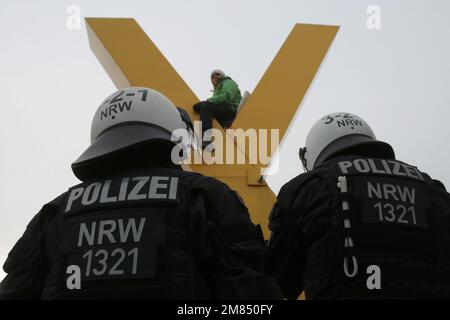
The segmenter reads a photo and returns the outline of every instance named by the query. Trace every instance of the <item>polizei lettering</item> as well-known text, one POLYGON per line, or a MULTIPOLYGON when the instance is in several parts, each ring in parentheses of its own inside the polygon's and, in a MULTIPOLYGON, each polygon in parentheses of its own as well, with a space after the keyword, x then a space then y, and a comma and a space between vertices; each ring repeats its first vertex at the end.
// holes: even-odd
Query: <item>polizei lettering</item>
POLYGON ((103 206, 114 203, 144 201, 177 202, 179 177, 157 176, 136 176, 134 177, 124 177, 120 179, 109 180, 87 183, 80 185, 69 190, 67 201, 65 208, 65 212, 80 210, 90 206, 103 206))
POLYGON ((341 173, 345 175, 352 174, 366 174, 385 175, 403 177, 407 177, 412 178, 418 180, 424 180, 423 174, 415 167, 408 165, 404 163, 393 160, 360 158, 360 159, 349 160, 343 161, 338 162, 338 167, 341 173))

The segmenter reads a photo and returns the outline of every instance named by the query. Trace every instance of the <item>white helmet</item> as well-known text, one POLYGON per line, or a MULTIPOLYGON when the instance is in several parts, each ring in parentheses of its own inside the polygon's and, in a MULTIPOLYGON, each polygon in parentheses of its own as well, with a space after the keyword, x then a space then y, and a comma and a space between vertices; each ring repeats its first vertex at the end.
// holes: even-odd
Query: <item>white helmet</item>
POLYGON ((304 168, 308 172, 333 156, 338 154, 343 151, 352 147, 370 145, 370 148, 374 148, 377 155, 389 157, 394 157, 394 151, 390 145, 381 141, 377 141, 375 136, 369 125, 361 118, 353 114, 342 112, 327 115, 316 122, 310 130, 307 137, 305 147, 300 149, 299 154, 304 168))
POLYGON ((219 74, 223 77, 226 77, 225 73, 221 70, 220 69, 216 69, 212 71, 210 77, 211 78, 212 78, 214 74, 219 74))
POLYGON ((167 97, 155 90, 143 87, 130 87, 115 92, 104 100, 95 113, 91 127, 91 144, 71 166, 75 175, 82 180, 85 176, 85 171, 91 166, 102 160, 108 155, 148 141, 175 145, 180 137, 176 136, 172 137, 173 132, 178 129, 186 129, 186 126, 182 120, 180 114, 175 106, 167 97))

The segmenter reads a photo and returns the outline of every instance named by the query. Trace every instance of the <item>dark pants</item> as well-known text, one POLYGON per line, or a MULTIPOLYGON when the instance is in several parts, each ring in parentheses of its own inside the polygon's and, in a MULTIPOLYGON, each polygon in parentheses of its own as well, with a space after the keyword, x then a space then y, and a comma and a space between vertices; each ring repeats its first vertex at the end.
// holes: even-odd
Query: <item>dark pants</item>
POLYGON ((194 111, 200 113, 200 119, 202 122, 202 133, 212 128, 212 123, 213 117, 219 122, 221 126, 225 128, 229 126, 235 117, 235 113, 231 106, 223 104, 219 104, 213 103, 206 101, 201 101, 193 106, 194 111))

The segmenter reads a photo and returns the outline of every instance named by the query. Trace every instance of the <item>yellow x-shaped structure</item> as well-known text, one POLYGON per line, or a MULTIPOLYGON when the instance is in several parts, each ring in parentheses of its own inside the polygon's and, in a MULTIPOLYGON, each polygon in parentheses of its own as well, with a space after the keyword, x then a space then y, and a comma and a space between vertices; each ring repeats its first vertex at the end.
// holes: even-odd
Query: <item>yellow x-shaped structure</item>
MULTIPOLYGON (((297 24, 292 31, 239 114, 233 124, 233 128, 252 129, 278 129, 280 140, 284 136, 331 44, 339 28, 338 26, 332 26, 297 24)), ((198 115, 193 113, 192 105, 200 101, 134 19, 126 18, 87 18, 86 22, 91 48, 117 87, 142 86, 153 88, 169 97, 176 105, 184 108, 194 121, 198 119, 198 115)), ((268 234, 267 224, 269 213, 275 201, 275 196, 267 184, 260 180, 261 164, 209 164, 190 165, 190 169, 206 175, 213 176, 226 183, 240 194, 249 209, 253 222, 261 224, 266 238, 268 234)), ((234 147, 234 154, 247 151, 234 147)), ((213 127, 222 130, 220 126, 215 122, 213 127)), ((235 143, 232 137, 224 135, 228 139, 235 143)))

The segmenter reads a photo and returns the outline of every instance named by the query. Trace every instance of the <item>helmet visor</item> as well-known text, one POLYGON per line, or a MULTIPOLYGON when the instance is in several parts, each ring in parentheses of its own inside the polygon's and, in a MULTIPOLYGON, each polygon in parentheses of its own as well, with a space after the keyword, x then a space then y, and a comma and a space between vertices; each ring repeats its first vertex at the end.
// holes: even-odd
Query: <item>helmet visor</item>
POLYGON ((88 147, 72 165, 72 168, 76 176, 79 168, 89 166, 92 162, 100 160, 105 157, 117 152, 138 144, 150 141, 156 142, 160 141, 164 143, 176 144, 176 141, 171 141, 172 134, 164 128, 146 123, 141 124, 125 125, 111 128, 103 133, 88 147))

